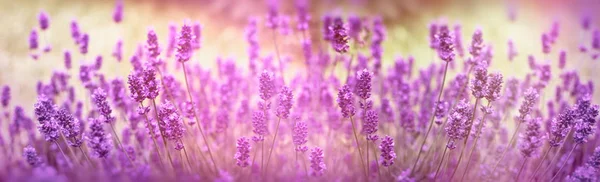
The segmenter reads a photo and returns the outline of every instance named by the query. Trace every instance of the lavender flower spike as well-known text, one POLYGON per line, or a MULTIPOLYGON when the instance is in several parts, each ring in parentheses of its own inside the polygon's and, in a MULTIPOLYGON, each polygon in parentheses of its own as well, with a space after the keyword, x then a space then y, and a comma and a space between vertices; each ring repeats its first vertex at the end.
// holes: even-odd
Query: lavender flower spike
POLYGON ((437 52, 438 50, 438 56, 443 60, 447 62, 453 61, 455 59, 454 46, 454 39, 451 33, 447 24, 443 24, 439 27, 439 31, 436 37, 436 38, 438 42, 438 47, 437 52))
POLYGON ((333 24, 329 27, 329 32, 332 34, 331 37, 333 40, 331 41, 332 45, 332 46, 336 52, 340 53, 344 53, 348 51, 349 47, 348 42, 348 35, 347 30, 345 26, 341 17, 337 17, 333 20, 333 24))
POLYGON ((493 73, 488 75, 487 80, 487 85, 485 91, 485 98, 489 101, 496 101, 499 97, 500 99, 500 93, 502 88, 503 78, 502 74, 498 73, 493 73))
POLYGON ((526 117, 530 114, 533 109, 534 105, 538 102, 539 96, 538 91, 533 88, 529 88, 525 93, 524 100, 522 104, 519 109, 519 116, 517 116, 516 120, 520 122, 524 122, 526 121, 526 117))
POLYGON ((38 102, 34 106, 34 112, 37 119, 39 123, 38 130, 43 134, 46 141, 53 142, 57 140, 59 136, 59 127, 54 117, 56 113, 54 105, 50 99, 42 95, 38 98, 38 102))
POLYGON ((538 117, 539 118, 531 119, 529 121, 525 132, 521 137, 522 142, 520 145, 520 149, 522 154, 526 157, 531 157, 535 155, 538 151, 537 149, 540 148, 545 137, 542 135, 541 126, 540 124, 542 119, 538 117))
POLYGON ((338 93, 338 97, 337 101, 342 113, 343 117, 346 118, 351 117, 355 115, 355 107, 353 103, 354 102, 353 98, 353 94, 348 85, 344 85, 339 91, 338 93))
POLYGON ((296 123, 293 129, 293 133, 292 136, 293 142, 296 147, 295 151, 304 152, 308 150, 309 149, 305 146, 303 146, 308 140, 307 141, 308 134, 308 130, 306 122, 296 122, 296 123))
POLYGON ((106 158, 111 150, 110 134, 106 134, 104 130, 102 121, 101 121, 97 119, 91 118, 89 119, 90 131, 86 138, 88 142, 88 145, 93 155, 99 158, 106 158))
POLYGON ((379 148, 381 152, 381 164, 386 167, 388 167, 394 164, 394 160, 396 159, 396 154, 394 151, 394 142, 393 138, 389 136, 385 136, 382 140, 380 145, 379 148))
POLYGON ((463 99, 456 106, 449 115, 448 123, 447 124, 445 130, 448 134, 449 140, 447 146, 450 150, 456 148, 455 141, 464 139, 467 135, 467 131, 469 124, 468 122, 472 116, 473 112, 471 107, 467 100, 463 99))
POLYGON ((259 89, 260 93, 259 93, 262 100, 268 100, 273 96, 274 96, 276 92, 275 89, 275 79, 273 73, 264 70, 259 77, 259 89))
POLYGON ((193 42, 195 38, 192 28, 188 20, 186 20, 181 28, 181 30, 178 36, 177 48, 177 52, 176 57, 178 62, 186 62, 190 60, 192 56, 193 52, 193 42))
POLYGON ((373 110, 368 110, 366 113, 365 117, 365 121, 363 124, 363 133, 367 135, 367 140, 375 141, 379 138, 375 135, 372 135, 377 132, 378 128, 379 117, 378 116, 378 112, 377 112, 373 110))
POLYGON ((357 73, 356 80, 357 78, 356 87, 355 85, 356 92, 359 97, 364 100, 369 99, 371 95, 371 82, 373 75, 370 71, 369 73, 365 68, 364 70, 358 71, 357 73))
POLYGON ((311 165, 310 163, 311 170, 312 168, 311 175, 315 176, 319 176, 323 175, 326 169, 327 169, 325 164, 324 161, 324 153, 322 149, 318 147, 314 147, 316 148, 311 149, 311 152, 309 158, 311 165))
POLYGON ((292 106, 293 96, 292 91, 287 87, 283 87, 280 92, 279 97, 279 104, 276 111, 276 116, 282 119, 286 119, 288 118, 290 114, 290 110, 292 106))
POLYGON ((40 29, 43 31, 47 30, 49 27, 49 19, 48 15, 45 11, 41 11, 38 17, 40 26, 40 29))
POLYGON ((475 70, 474 78, 471 85, 471 89, 472 93, 475 98, 480 99, 486 96, 487 76, 487 70, 485 67, 481 66, 476 66, 474 72, 475 70))
POLYGON ((234 157, 236 160, 236 164, 241 167, 246 167, 248 166, 250 162, 249 162, 251 146, 250 145, 249 139, 245 137, 242 137, 238 139, 236 144, 237 150, 237 151, 234 157))
POLYGON ((181 139, 185 133, 185 129, 183 125, 183 122, 180 115, 178 114, 176 108, 169 102, 167 101, 161 104, 160 108, 158 112, 158 118, 166 124, 165 128, 165 132, 164 134, 166 138, 172 140, 178 144, 175 149, 178 150, 184 149, 180 142, 181 139))
POLYGON ((23 156, 28 164, 32 166, 33 167, 39 167, 42 163, 41 159, 38 155, 36 151, 36 149, 31 146, 28 146, 23 149, 23 156))
POLYGON ((100 119, 107 123, 111 123, 117 119, 112 115, 112 110, 109 105, 107 99, 107 94, 103 89, 99 88, 97 89, 96 89, 92 95, 92 101, 96 107, 96 109, 101 116, 103 117, 100 119))

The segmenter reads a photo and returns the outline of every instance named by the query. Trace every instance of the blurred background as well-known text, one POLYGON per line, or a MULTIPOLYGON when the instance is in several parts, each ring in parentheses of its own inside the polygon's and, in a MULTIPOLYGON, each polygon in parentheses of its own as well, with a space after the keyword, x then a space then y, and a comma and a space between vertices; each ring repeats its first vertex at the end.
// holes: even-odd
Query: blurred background
MULTIPOLYGON (((104 65, 101 71, 108 75, 125 78, 132 68, 129 60, 138 44, 145 42, 147 29, 154 26, 162 45, 167 43, 168 23, 182 24, 186 18, 203 24, 202 48, 197 51, 193 60, 205 67, 215 67, 217 57, 231 58, 243 65, 248 65, 247 43, 243 33, 250 17, 259 18, 259 29, 258 36, 261 48, 261 56, 272 54, 274 50, 272 46, 271 33, 264 25, 267 8, 266 2, 261 0, 235 1, 213 0, 182 0, 178 1, 138 0, 125 0, 123 22, 115 24, 112 17, 116 1, 34 0, 20 1, 0 0, 0 21, 4 27, 0 32, 0 85, 10 85, 12 89, 12 105, 19 104, 30 112, 36 99, 36 84, 38 80, 49 81, 53 69, 64 69, 63 51, 68 50, 76 53, 78 48, 70 37, 70 20, 78 20, 81 31, 90 34, 89 54, 85 57, 73 53, 73 64, 80 62, 92 62, 98 54, 104 57, 104 65), (50 27, 46 32, 38 31, 40 45, 50 44, 53 50, 36 60, 31 58, 28 41, 30 30, 39 28, 37 16, 43 9, 50 17, 50 27), (118 39, 123 39, 123 61, 118 62, 111 55, 118 39)), ((387 37, 383 43, 383 62, 384 70, 393 63, 397 56, 414 56, 417 68, 423 68, 431 63, 433 54, 428 41, 428 25, 431 21, 444 19, 451 24, 462 24, 463 45, 468 45, 475 27, 482 27, 485 42, 494 44, 494 60, 489 71, 500 71, 507 77, 523 78, 528 70, 527 55, 533 55, 538 61, 547 60, 556 65, 558 61, 558 51, 567 50, 567 69, 577 69, 584 81, 598 79, 600 61, 591 59, 600 52, 590 49, 592 30, 582 31, 581 18, 587 16, 592 19, 591 30, 600 28, 599 0, 572 1, 533 1, 471 0, 457 1, 423 0, 391 1, 359 0, 342 1, 324 0, 310 2, 309 12, 312 16, 310 36, 316 49, 320 46, 322 24, 316 22, 326 13, 340 14, 346 17, 353 14, 369 19, 375 16, 381 16, 387 29, 387 37), (542 55, 541 34, 549 31, 554 20, 560 22, 560 35, 550 55, 542 55), (509 37, 513 40, 518 52, 516 59, 509 63, 507 52, 509 37), (587 53, 578 52, 581 44, 589 49, 587 53)), ((289 36, 280 36, 280 51, 289 57, 291 64, 285 73, 292 76, 297 72, 303 72, 300 39, 300 35, 295 28, 289 36)), ((294 1, 281 1, 280 12, 291 17, 291 26, 296 26, 294 1)), ((559 72, 553 70, 553 79, 557 80, 559 72)), ((458 65, 462 65, 462 59, 457 59, 458 65)), ((600 94, 596 94, 596 104, 600 94)))

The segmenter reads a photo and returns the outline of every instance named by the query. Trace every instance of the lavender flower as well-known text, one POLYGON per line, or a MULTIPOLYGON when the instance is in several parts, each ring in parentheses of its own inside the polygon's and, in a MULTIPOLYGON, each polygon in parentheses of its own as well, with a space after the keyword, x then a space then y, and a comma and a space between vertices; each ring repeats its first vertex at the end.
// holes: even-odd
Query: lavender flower
POLYGON ((453 41, 455 45, 457 53, 458 53, 460 57, 463 57, 464 55, 464 50, 462 40, 462 26, 459 24, 455 24, 454 27, 453 37, 454 39, 453 41))
POLYGON ((363 27, 361 18, 358 16, 354 15, 350 15, 348 18, 348 22, 349 26, 348 29, 348 33, 349 37, 354 39, 357 40, 359 39, 359 35, 362 30, 363 27))
POLYGON ((262 100, 268 100, 273 96, 274 96, 276 92, 275 89, 275 79, 273 73, 264 70, 259 77, 259 89, 260 93, 259 93, 262 100))
POLYGON ((66 141, 70 146, 75 147, 79 147, 83 143, 79 137, 81 131, 80 127, 80 123, 78 119, 73 117, 73 115, 65 108, 61 108, 56 111, 56 116, 55 116, 59 126, 61 127, 61 131, 63 134, 65 138, 70 139, 66 141))
POLYGON ((438 51, 438 56, 443 60, 447 62, 453 61, 455 59, 454 48, 454 40, 450 31, 447 25, 446 24, 442 24, 439 28, 439 32, 436 34, 436 38, 438 42, 437 53, 438 51))
POLYGON ((123 57, 123 42, 120 38, 115 45, 112 55, 118 62, 121 62, 123 57))
POLYGON ((193 42, 195 38, 195 36, 193 33, 192 27, 189 25, 189 21, 185 21, 178 36, 177 48, 177 52, 176 57, 178 62, 186 62, 190 60, 192 56, 193 50, 193 42))
POLYGON ((456 106, 452 111, 449 116, 445 130, 448 134, 449 140, 447 146, 450 150, 456 148, 455 141, 464 139, 467 135, 467 130, 470 125, 468 122, 472 116, 473 112, 471 107, 467 100, 463 99, 456 106))
POLYGON ((280 21, 278 6, 279 4, 279 0, 267 0, 267 2, 269 9, 267 17, 267 27, 273 29, 277 29, 279 25, 280 21))
POLYGON ((363 69, 363 70, 357 72, 356 80, 357 80, 355 87, 356 92, 359 97, 360 98, 364 100, 369 99, 371 95, 371 82, 373 75, 372 73, 367 71, 367 69, 363 69))
POLYGON ((331 42, 332 46, 336 52, 340 53, 344 53, 348 51, 349 47, 348 42, 348 36, 346 28, 343 21, 340 17, 336 17, 333 21, 333 24, 329 27, 329 31, 331 34, 332 41, 331 42))
POLYGON ((353 94, 350 89, 350 86, 346 85, 345 85, 339 90, 338 94, 338 98, 337 101, 342 113, 343 117, 346 118, 354 116, 355 112, 354 102, 353 98, 353 94))
POLYGON ((2 107, 6 108, 9 105, 11 97, 11 90, 9 86, 8 85, 4 85, 2 88, 2 90, 0 98, 0 102, 2 106, 2 107))
POLYGON ((32 166, 33 167, 39 167, 42 163, 41 159, 38 155, 36 151, 36 149, 29 145, 23 149, 23 156, 28 164, 32 166))
POLYGON ((238 139, 236 144, 237 150, 237 151, 234 157, 236 160, 236 164, 241 167, 246 167, 248 166, 250 162, 249 162, 251 146, 250 147, 249 139, 245 137, 242 137, 238 139))
POLYGON ((479 99, 484 97, 487 95, 486 91, 487 81, 487 77, 488 77, 486 68, 482 66, 477 66, 476 68, 475 66, 475 71, 474 78, 471 85, 471 90, 474 97, 479 99))
POLYGON ((388 167, 394 164, 394 160, 396 159, 396 154, 394 151, 394 141, 392 137, 386 135, 382 140, 380 146, 379 144, 379 148, 381 152, 381 162, 380 162, 383 166, 388 167))
POLYGON ((473 58, 478 58, 484 46, 483 42, 483 38, 482 31, 480 28, 477 28, 472 36, 472 40, 471 45, 469 49, 469 51, 473 58))
POLYGON ((267 133, 268 135, 268 130, 266 122, 266 117, 263 111, 256 111, 253 113, 252 120, 253 132, 258 136, 253 137, 253 140, 256 142, 265 140, 264 139, 264 137, 267 133))
POLYGON ((551 122, 550 138, 549 142, 550 146, 555 147, 557 147, 561 145, 564 140, 570 129, 574 124, 575 122, 576 114, 574 110, 572 109, 565 109, 559 114, 557 118, 553 118, 551 122))
POLYGON ((305 146, 304 146, 308 140, 307 141, 308 134, 308 130, 306 122, 296 122, 295 127, 294 125, 292 136, 293 142, 296 147, 295 150, 300 152, 304 152, 308 150, 309 149, 305 146))
POLYGON ((282 119, 287 119, 289 116, 292 105, 293 95, 291 90, 287 87, 283 87, 280 92, 279 97, 279 104, 276 111, 276 116, 282 119))
POLYGON ((564 68, 566 64, 566 52, 565 50, 561 50, 559 54, 559 67, 560 69, 564 69, 564 68))
POLYGON ((79 41, 81 34, 81 32, 80 32, 78 24, 76 20, 72 20, 70 24, 71 36, 77 45, 78 43, 79 45, 79 41))
POLYGON ((111 147, 110 134, 106 134, 104 130, 102 121, 97 119, 91 118, 89 118, 90 131, 87 136, 86 138, 88 142, 88 145, 91 150, 91 153, 95 156, 99 158, 106 158, 108 155, 110 151, 111 147))
POLYGON ((520 145, 520 149, 522 154, 527 158, 527 157, 531 157, 537 153, 538 151, 537 149, 542 146, 542 142, 544 138, 542 134, 541 127, 540 122, 541 124, 542 119, 538 117, 539 118, 531 119, 529 120, 525 133, 521 135, 521 138, 522 142, 520 145))
POLYGON ((508 42, 508 57, 510 61, 513 61, 514 59, 518 54, 517 49, 515 47, 512 39, 509 39, 508 42))
POLYGON ((572 174, 565 179, 565 181, 570 182, 590 182, 597 181, 597 173, 598 169, 594 169, 594 168, 588 165, 583 165, 585 166, 578 167, 573 174, 572 174))
POLYGON ((598 50, 600 50, 600 31, 599 29, 595 29, 593 32, 592 39, 592 48, 598 50))
POLYGON ((500 93, 503 81, 503 77, 502 74, 498 73, 492 73, 487 76, 487 84, 485 90, 485 98, 489 101, 495 101, 500 97, 500 93))
POLYGON ((435 49, 437 49, 438 45, 438 41, 437 37, 438 31, 438 24, 435 22, 431 22, 428 27, 429 31, 429 36, 430 48, 435 49))
POLYGON ((117 0, 116 3, 115 8, 113 14, 113 21, 118 24, 119 23, 122 21, 123 17, 123 0, 117 0))
MULTIPOLYGON (((154 30, 155 29, 149 29, 147 35, 147 40, 146 47, 148 54, 148 55, 152 60, 153 61, 160 55, 161 49, 158 42, 158 38, 154 30)), ((154 64, 153 64, 153 66, 159 66, 154 64)))
POLYGON ((72 60, 71 53, 69 51, 65 50, 64 53, 64 58, 65 68, 68 70, 70 70, 72 66, 72 60))
POLYGON ((156 98, 159 94, 159 90, 160 90, 158 81, 156 78, 155 70, 151 68, 150 68, 143 70, 142 75, 143 73, 143 80, 146 96, 146 98, 152 100, 156 98))
POLYGON ((53 142, 57 140, 59 136, 59 127, 56 120, 53 118, 56 114, 55 107, 51 100, 43 95, 38 98, 38 102, 34 106, 34 112, 37 119, 39 123, 38 130, 43 134, 46 141, 53 142))
POLYGON ((40 26, 40 28, 43 32, 44 31, 49 28, 49 19, 48 15, 45 11, 41 11, 39 14, 38 18, 40 26))
POLYGON ((137 102, 141 103, 146 98, 147 92, 147 91, 144 86, 144 82, 143 77, 139 74, 135 72, 132 72, 128 77, 128 82, 130 93, 130 97, 136 101, 137 102))
MULTIPOLYGON (((160 108, 158 112, 158 116, 162 122, 163 122, 167 125, 164 128, 165 132, 164 134, 166 138, 171 140, 179 144, 179 143, 185 132, 185 130, 181 117, 177 112, 175 108, 170 102, 166 101, 165 103, 161 104, 160 108)), ((175 149, 179 150, 183 148, 176 147, 175 149)))
POLYGON ((89 36, 87 33, 85 33, 81 35, 80 39, 78 39, 79 49, 80 47, 80 53, 84 55, 87 54, 88 50, 89 36))
POLYGON ((576 115, 578 116, 577 120, 575 124, 575 132, 573 136, 574 139, 577 144, 581 144, 587 142, 588 138, 595 133, 596 125, 595 127, 596 122, 596 118, 599 114, 599 105, 591 105, 590 97, 589 95, 584 97, 577 100, 576 111, 576 115))
POLYGON ((516 120, 520 122, 524 122, 526 121, 526 117, 530 114, 533 109, 539 98, 539 96, 538 91, 532 88, 529 88, 525 93, 524 100, 522 104, 519 109, 520 116, 517 116, 516 120))
POLYGON ((96 89, 92 95, 92 101, 96 107, 97 113, 98 111, 101 116, 101 120, 107 123, 111 123, 117 119, 113 116, 112 115, 112 110, 109 105, 107 101, 107 95, 106 93, 103 89, 99 88, 97 89, 96 89))
POLYGON ((327 169, 325 164, 324 161, 324 153, 322 149, 318 147, 314 147, 316 148, 311 149, 311 152, 309 158, 311 165, 310 163, 311 170, 312 168, 311 175, 315 176, 319 176, 323 175, 326 169, 327 169))
POLYGON ((29 38, 29 46, 30 50, 36 50, 38 47, 38 37, 37 32, 35 29, 31 31, 29 38))
POLYGON ((194 41, 193 42, 193 48, 195 49, 199 49, 201 48, 202 40, 202 26, 199 22, 195 22, 193 25, 193 30, 195 37, 194 41))
POLYGON ((296 1, 297 14, 298 16, 297 20, 298 26, 297 24, 297 29, 301 31, 307 30, 309 25, 309 22, 311 18, 310 14, 308 12, 309 1, 307 0, 298 0, 300 1, 296 1))
POLYGON ((366 135, 367 135, 367 140, 369 140, 374 141, 378 139, 377 135, 372 135, 377 132, 378 128, 379 119, 378 114, 376 111, 372 110, 368 110, 365 115, 362 132, 366 135))
POLYGON ((542 42, 542 49, 543 53, 548 54, 550 53, 551 49, 551 43, 550 36, 548 34, 544 33, 543 33, 541 38, 542 42))

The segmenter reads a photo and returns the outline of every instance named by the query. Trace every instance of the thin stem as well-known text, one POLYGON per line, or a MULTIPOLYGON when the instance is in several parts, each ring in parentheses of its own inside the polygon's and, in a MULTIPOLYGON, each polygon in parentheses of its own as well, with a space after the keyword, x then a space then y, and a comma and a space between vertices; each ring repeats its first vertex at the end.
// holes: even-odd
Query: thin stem
POLYGON ((353 132, 355 139, 358 151, 359 151, 359 155, 360 159, 359 160, 361 161, 362 167, 366 180, 368 180, 368 176, 366 171, 365 170, 365 165, 363 160, 362 151, 361 152, 359 141, 357 136, 355 127, 354 123, 353 116, 350 116, 351 123, 353 132))
POLYGON ((516 179, 517 182, 519 181, 520 174, 521 174, 523 169, 527 163, 527 161, 529 158, 530 157, 525 157, 525 160, 524 160, 522 165, 521 166, 517 176, 516 179))
POLYGON ((128 153, 126 151, 122 144, 114 127, 112 122, 110 123, 109 124, 114 134, 119 146, 123 152, 126 156, 129 162, 134 166, 135 166, 135 165, 132 160, 128 153))
MULTIPOLYGON (((564 143, 566 142, 562 142, 560 146, 556 152, 556 153, 553 158, 548 165, 547 169, 546 167, 544 171, 544 172, 541 173, 542 177, 543 176, 550 170, 553 165, 552 165, 558 158, 558 157, 564 146, 564 143)), ((569 131, 569 134, 566 136, 570 136, 572 133, 573 128, 572 127, 569 131)), ((565 139, 566 141, 566 138, 565 139)))
MULTIPOLYGON (((444 147, 444 149, 442 157, 440 163, 439 163, 437 168, 435 174, 433 181, 435 182, 439 173, 439 171, 443 163, 445 156, 445 155, 447 151, 448 147, 444 147)), ((447 144, 449 141, 448 139, 448 141, 447 144)))
MULTIPOLYGON (((161 156, 160 151, 154 135, 155 130, 149 121, 149 120, 146 113, 144 115, 146 122, 147 125, 151 131, 150 132, 150 138, 152 138, 153 143, 155 147, 157 153, 159 157, 159 161, 162 167, 164 167, 164 163, 162 161, 162 154, 161 156)), ((145 108, 142 102, 140 102, 140 106, 143 108, 145 108)))
MULTIPOLYGON (((200 128, 200 123, 197 115, 196 112, 193 112, 198 128, 200 131, 202 137, 207 147, 207 149, 209 153, 209 155, 213 164, 214 169, 217 174, 218 172, 218 170, 217 165, 212 154, 209 143, 201 127, 200 128)), ((190 89, 188 82, 187 75, 187 70, 185 66, 184 62, 181 62, 184 72, 184 77, 186 85, 187 91, 190 101, 193 101, 193 98, 191 94, 190 89)), ((193 103, 192 105, 192 110, 196 111, 195 110, 195 107, 193 103)))
POLYGON ((458 169, 460 166, 460 165, 464 151, 465 148, 467 148, 467 142, 464 142, 464 145, 461 150, 457 164, 452 173, 452 174, 449 179, 451 181, 458 170, 458 169))
POLYGON ((538 171, 541 167, 545 159, 549 153, 549 151, 554 147, 550 146, 546 151, 543 156, 540 162, 536 168, 530 180, 528 181, 533 181, 535 178, 538 171))
POLYGON ((266 169, 264 174, 265 176, 268 171, 270 159, 274 148, 274 144, 277 137, 278 132, 281 119, 282 118, 278 117, 278 121, 276 127, 275 133, 274 136, 269 153, 267 160, 266 169))
MULTIPOLYGON (((168 158, 172 168, 175 170, 175 166, 173 164, 172 159, 167 142, 167 140, 163 132, 161 132, 165 129, 160 127, 162 126, 159 124, 160 133, 163 140, 163 142, 165 149, 168 158)), ((152 102, 153 107, 155 112, 155 116, 157 120, 158 121, 162 122, 158 115, 158 108, 157 110, 155 99, 153 99, 152 102)))
POLYGON ((566 163, 572 154, 573 152, 579 144, 577 142, 574 147, 572 149, 567 156, 566 161, 565 159, 561 165, 560 165, 561 167, 559 169, 551 179, 550 181, 552 181, 559 175, 566 164, 566 163))
POLYGON ((67 161, 68 166, 72 168, 72 165, 69 159, 65 154, 61 147, 57 141, 54 141, 55 145, 56 144, 64 158, 65 158, 65 161, 67 161))
MULTIPOLYGON (((282 81, 283 81, 284 84, 285 82, 283 74, 283 61, 281 59, 278 47, 276 36, 276 29, 272 29, 272 36, 276 52, 277 57, 278 59, 279 65, 279 69, 282 81)), ((268 161, 267 164, 268 166, 268 161)))
POLYGON ((95 167, 91 161, 86 153, 86 151, 85 153, 81 146, 77 147, 79 148, 81 152, 85 157, 86 161, 90 164, 90 167, 91 165, 94 169, 95 167))
MULTIPOLYGON (((193 170, 193 168, 189 159, 185 146, 184 145, 183 149, 186 159, 187 162, 190 168, 190 170, 193 170)), ((179 139, 179 143, 180 142, 182 143, 181 139, 179 139)))
MULTIPOLYGON (((465 139, 464 140, 463 145, 464 145, 460 153, 458 162, 456 166, 453 171, 452 176, 451 174, 450 180, 451 180, 460 167, 461 161, 463 157, 464 151, 467 147, 468 149, 468 140, 470 137, 471 130, 472 128, 472 124, 476 115, 477 111, 477 107, 479 104, 480 98, 477 98, 474 106, 473 113, 470 120, 469 119, 469 123, 471 123, 466 133, 467 134, 465 139)), ((480 123, 480 126, 484 125, 482 124, 484 123, 480 123)))
POLYGON ((77 160, 77 156, 76 156, 74 151, 69 147, 68 146, 68 142, 66 138, 61 131, 60 134, 62 138, 65 142, 66 145, 67 143, 67 146, 70 156, 72 156, 74 160, 76 160, 79 162, 76 162, 80 165, 82 165, 81 161, 79 161, 77 160))
MULTIPOLYGON (((367 139, 366 144, 366 162, 367 174, 371 174, 370 173, 370 169, 369 156, 369 149, 368 145, 369 141, 367 139)), ((367 175, 369 176, 371 175, 367 175)))
POLYGON ((516 137, 516 133, 517 134, 522 123, 520 120, 517 125, 517 127, 511 138, 511 139, 507 146, 504 150, 502 154, 494 166, 491 174, 493 174, 501 161, 502 161, 506 153, 509 149, 510 147, 510 143, 512 143, 516 137))
MULTIPOLYGON (((432 128, 434 122, 435 116, 435 114, 432 114, 429 124, 429 126, 425 136, 419 148, 419 152, 418 153, 417 158, 414 163, 410 173, 411 174, 413 173, 418 163, 424 146, 426 142, 432 128)), ((441 99, 444 87, 448 69, 449 63, 450 62, 446 62, 442 84, 439 93, 438 98, 436 103, 438 103, 441 99)))
POLYGON ((380 169, 379 162, 376 152, 375 144, 373 141, 373 154, 375 159, 376 165, 377 163, 377 168, 379 180, 382 180, 381 175, 380 169))
POLYGON ((306 161, 304 161, 308 159, 304 158, 302 160, 304 167, 304 171, 305 169, 306 176, 310 176, 309 175, 307 168, 306 161))
MULTIPOLYGON (((466 166, 460 181, 463 181, 465 176, 468 172, 470 168, 469 167, 473 153, 476 147, 478 142, 479 136, 483 127, 487 115, 487 111, 483 116, 479 125, 478 129, 477 129, 473 145, 468 155, 470 157, 468 157, 466 166)), ((489 101, 486 107, 488 107, 489 108, 491 104, 491 101, 489 101)))
POLYGON ((264 165, 264 142, 265 144, 264 140, 262 143, 261 141, 261 173, 265 170, 264 165))

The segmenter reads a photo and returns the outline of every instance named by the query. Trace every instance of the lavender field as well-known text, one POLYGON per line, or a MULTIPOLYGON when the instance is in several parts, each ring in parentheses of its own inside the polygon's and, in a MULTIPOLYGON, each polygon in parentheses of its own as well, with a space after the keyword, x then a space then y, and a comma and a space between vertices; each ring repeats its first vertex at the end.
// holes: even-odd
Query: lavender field
POLYGON ((0 0, 0 20, 5 28, 0 33, 0 143, 0 181, 292 181, 540 181, 600 182, 600 132, 599 128, 600 80, 600 2, 595 0, 559 1, 508 0, 460 1, 326 0, 263 0, 241 1, 189 0, 169 1, 153 0, 79 1, 75 0, 17 1, 0 0))

